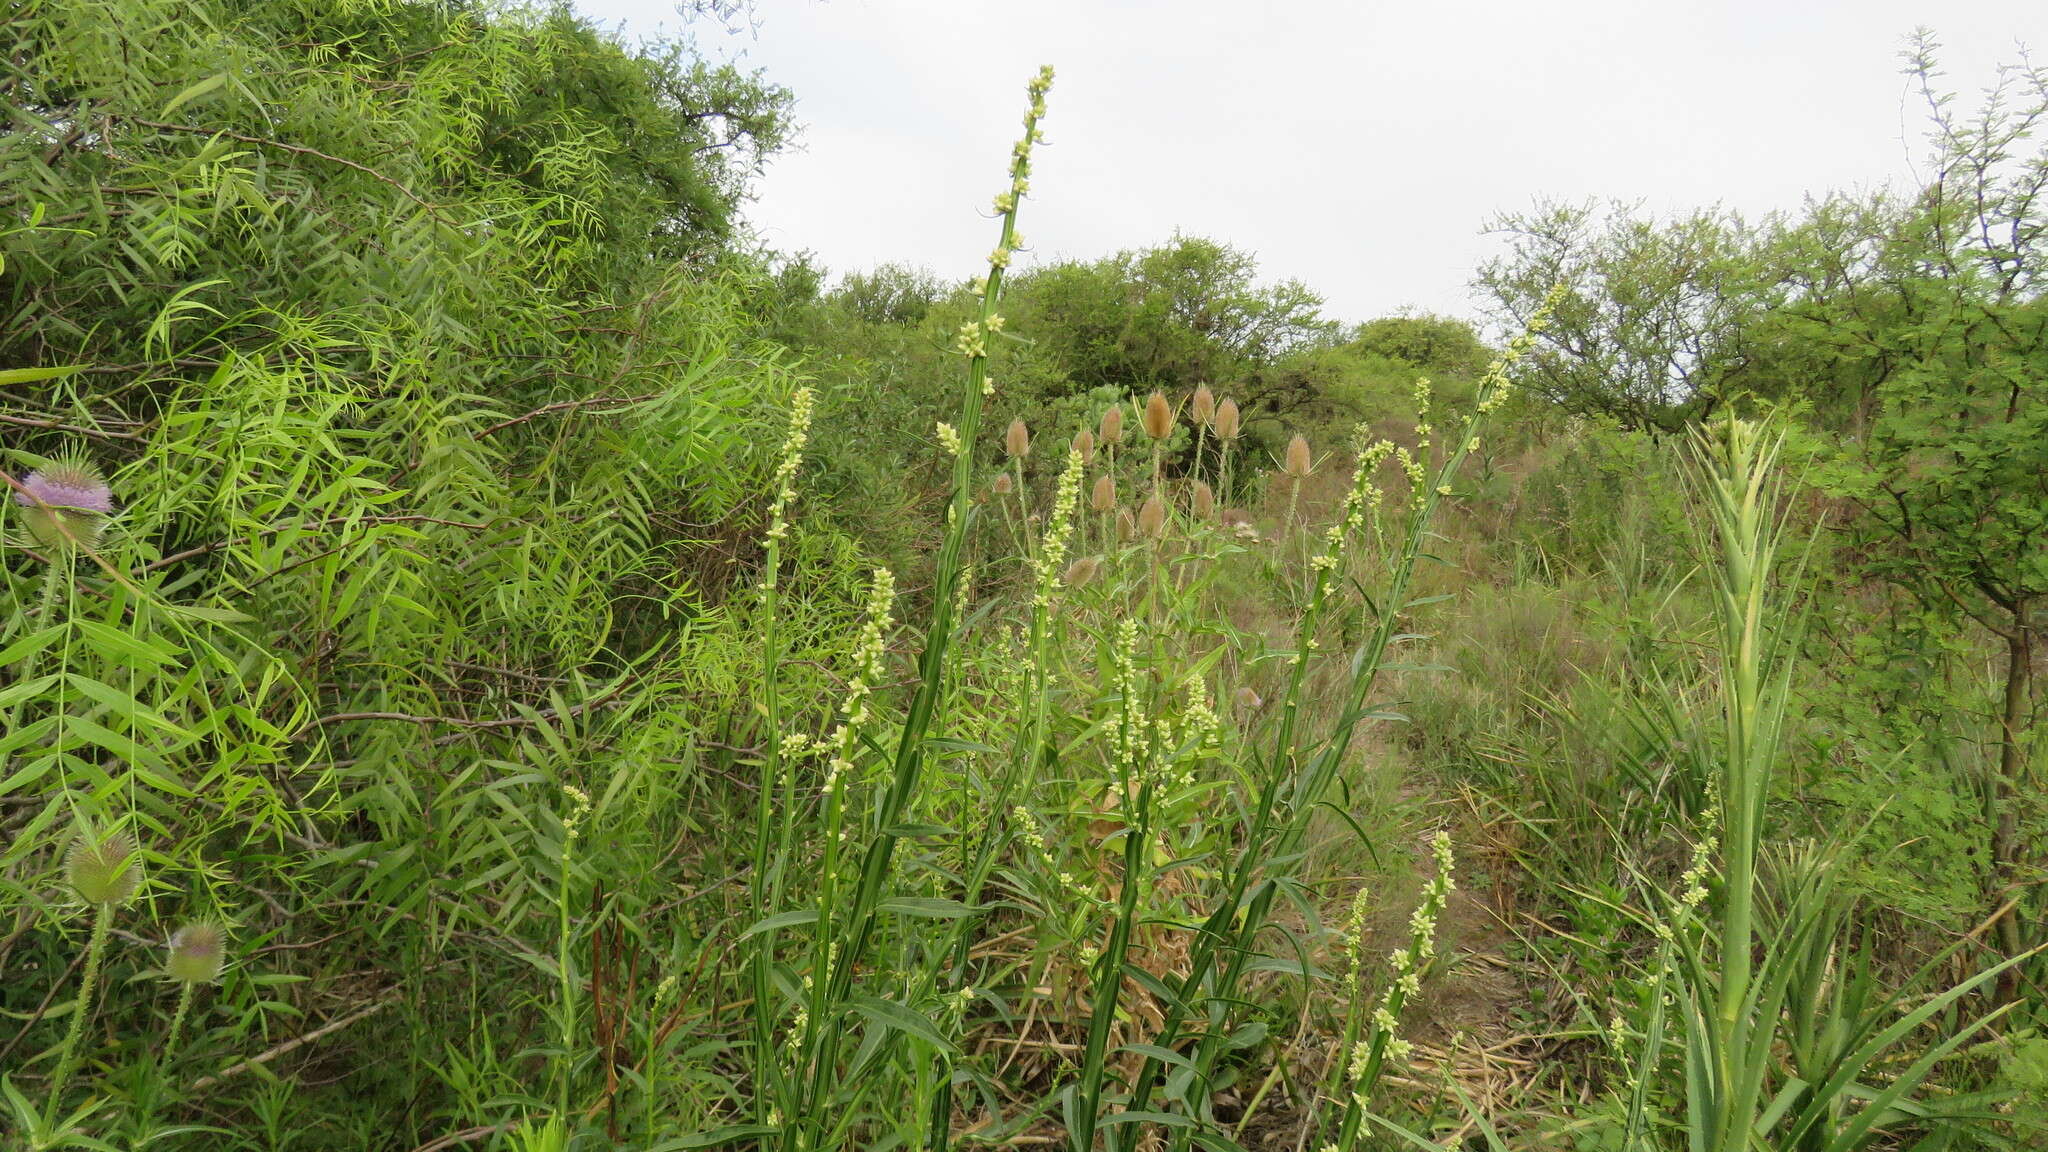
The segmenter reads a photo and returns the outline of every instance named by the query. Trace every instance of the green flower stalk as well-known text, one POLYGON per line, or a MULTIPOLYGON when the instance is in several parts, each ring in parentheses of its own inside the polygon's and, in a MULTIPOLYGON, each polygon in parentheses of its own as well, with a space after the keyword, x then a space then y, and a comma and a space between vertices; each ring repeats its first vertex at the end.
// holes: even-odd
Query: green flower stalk
MULTIPOLYGON (((750 894, 756 917, 768 917, 781 902, 782 871, 792 837, 794 779, 786 766, 779 670, 782 655, 779 588, 781 546, 789 531, 789 510, 796 497, 796 479, 809 438, 815 396, 809 387, 799 387, 793 395, 786 438, 774 478, 775 491, 764 536, 764 570, 758 589, 762 625, 760 683, 767 733, 755 818, 750 894), (779 829, 775 818, 779 793, 782 816, 779 829)), ((773 1057, 775 1014, 767 1007, 773 1003, 773 938, 765 933, 754 941, 750 975, 757 1008, 753 1015, 756 1120, 766 1123, 779 1093, 780 1062, 773 1057)))
POLYGON ((59 1101, 77 1060, 79 1042, 96 1006, 101 965, 116 909, 131 900, 139 889, 142 875, 133 840, 119 831, 102 837, 82 827, 75 835, 66 857, 66 878, 76 895, 94 909, 94 924, 87 947, 78 995, 49 1089, 50 1100, 59 1101))
MULTIPOLYGON (((1331 1090, 1342 1101, 1342 1118, 1334 1150, 1350 1152, 1356 1145, 1371 1096, 1388 1059, 1401 1060, 1412 1054, 1413 1044, 1399 1036, 1399 1020, 1408 1003, 1420 993, 1422 973, 1436 953, 1437 922, 1454 887, 1454 853, 1448 833, 1440 830, 1431 841, 1436 869, 1410 919, 1408 946, 1391 952, 1388 959, 1393 975, 1370 1016, 1363 1040, 1355 1014, 1347 1022, 1344 1045, 1332 1070, 1331 1090)), ((1350 943, 1355 971, 1362 948, 1355 934, 1350 943)), ((1354 909, 1354 927, 1360 916, 1354 909)))
POLYGON ((572 1060, 577 1024, 576 983, 572 952, 573 933, 570 912, 570 890, 574 874, 575 845, 592 810, 592 800, 586 792, 565 783, 560 789, 570 808, 562 817, 563 835, 557 891, 558 934, 557 961, 560 989, 560 1024, 562 1055, 557 1071, 557 1094, 558 1116, 568 1116, 571 1090, 572 1060))
POLYGON ((217 981, 224 965, 226 934, 222 926, 209 920, 184 924, 169 940, 165 974, 180 984, 179 998, 163 1050, 164 1058, 168 1060, 174 1052, 199 987, 217 981))

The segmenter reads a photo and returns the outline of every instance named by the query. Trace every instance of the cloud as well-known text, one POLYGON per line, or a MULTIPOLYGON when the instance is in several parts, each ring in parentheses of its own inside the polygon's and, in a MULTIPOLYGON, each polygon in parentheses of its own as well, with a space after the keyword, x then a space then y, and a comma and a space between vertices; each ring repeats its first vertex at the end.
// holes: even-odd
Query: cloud
MULTIPOLYGON (((967 277, 991 243, 987 212, 1023 111, 1022 85, 1041 62, 1060 69, 1022 227, 1038 258, 1093 257, 1190 231, 1255 252, 1268 276, 1298 278, 1326 296, 1331 314, 1356 321, 1409 306, 1464 315, 1478 310, 1466 283, 1499 242, 1480 233, 1488 216, 1543 196, 1617 198, 1670 208, 1720 202, 1750 213, 1797 207, 1804 194, 1909 179, 1924 120, 1896 56, 1926 8, 1901 1, 1701 4, 1307 3, 1267 6, 1200 1, 1035 0, 1031 3, 757 0, 758 30, 730 37, 699 28, 705 50, 739 56, 797 94, 803 150, 775 159, 748 214, 771 246, 810 250, 837 272, 895 260, 967 277)), ((2048 32, 2038 0, 1961 0, 1941 8, 1946 64, 1955 89, 1974 95, 2024 39, 2048 32)), ((646 35, 676 23, 667 0, 577 0, 586 15, 646 35)))

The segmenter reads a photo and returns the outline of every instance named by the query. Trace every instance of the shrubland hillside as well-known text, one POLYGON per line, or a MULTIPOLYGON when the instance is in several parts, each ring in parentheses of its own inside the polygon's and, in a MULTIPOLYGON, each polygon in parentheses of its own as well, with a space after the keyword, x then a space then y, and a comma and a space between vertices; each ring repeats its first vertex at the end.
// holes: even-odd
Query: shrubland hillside
POLYGON ((1053 74, 1029 80, 1022 133, 994 194, 990 267, 964 285, 903 265, 834 274, 746 239, 743 202, 790 129, 788 91, 679 46, 622 46, 567 11, 402 0, 31 0, 0 19, 0 529, 0 1145, 8 1148, 489 1149, 1610 1149, 1618 1152, 2030 1148, 2048 1138, 2040 663, 2048 556, 2048 305, 2042 293, 2048 75, 2023 69, 1971 112, 1929 87, 1931 178, 1914 191, 1826 198, 1767 220, 1550 203, 1496 222, 1509 238, 1479 282, 1495 314, 1343 319, 1227 242, 1173 233, 1096 260, 1022 262, 1015 244, 1053 74))

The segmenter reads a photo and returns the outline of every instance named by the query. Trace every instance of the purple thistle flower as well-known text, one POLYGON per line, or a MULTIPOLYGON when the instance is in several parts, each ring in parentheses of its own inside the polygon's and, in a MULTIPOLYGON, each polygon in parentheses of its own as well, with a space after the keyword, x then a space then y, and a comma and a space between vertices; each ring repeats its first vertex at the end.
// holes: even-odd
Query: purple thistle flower
POLYGON ((29 473, 14 493, 16 503, 24 509, 23 520, 31 535, 47 548, 67 548, 81 543, 90 546, 97 542, 101 517, 113 511, 112 490, 98 470, 84 461, 61 461, 29 473))
POLYGON ((103 514, 112 513, 111 487, 88 465, 67 462, 54 465, 48 469, 31 471, 21 485, 23 490, 15 492, 16 502, 25 507, 34 507, 37 502, 59 509, 88 511, 103 514))

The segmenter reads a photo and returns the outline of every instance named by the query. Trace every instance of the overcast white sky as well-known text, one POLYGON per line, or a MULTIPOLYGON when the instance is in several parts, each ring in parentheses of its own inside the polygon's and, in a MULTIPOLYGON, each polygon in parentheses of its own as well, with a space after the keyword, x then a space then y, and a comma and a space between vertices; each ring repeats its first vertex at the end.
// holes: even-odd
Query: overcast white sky
MULTIPOLYGON (((1177 228, 1255 252, 1268 278, 1297 277, 1325 296, 1331 316, 1358 321, 1409 306, 1467 316, 1477 311, 1466 282, 1501 240, 1480 233, 1489 216, 1544 196, 1640 199, 1662 209, 1720 202, 1750 212, 1797 206, 1806 192, 1908 179, 1923 151, 1924 110, 1898 70, 1906 37, 1919 24, 1936 31, 1951 84, 1971 107, 1998 63, 2017 60, 2021 44, 2048 51, 2048 4, 2040 0, 1752 0, 1527 3, 1472 0, 1256 3, 1215 0, 756 0, 754 31, 696 27, 700 48, 756 67, 796 94, 800 149, 775 159, 748 214, 769 245, 813 252, 835 274, 899 260, 963 278, 976 273, 995 235, 987 216, 1024 109, 1023 84, 1041 62, 1059 70, 1021 226, 1036 258, 1088 257, 1166 241, 1177 228)), ((630 36, 677 32, 674 0, 575 0, 585 14, 630 36)))

